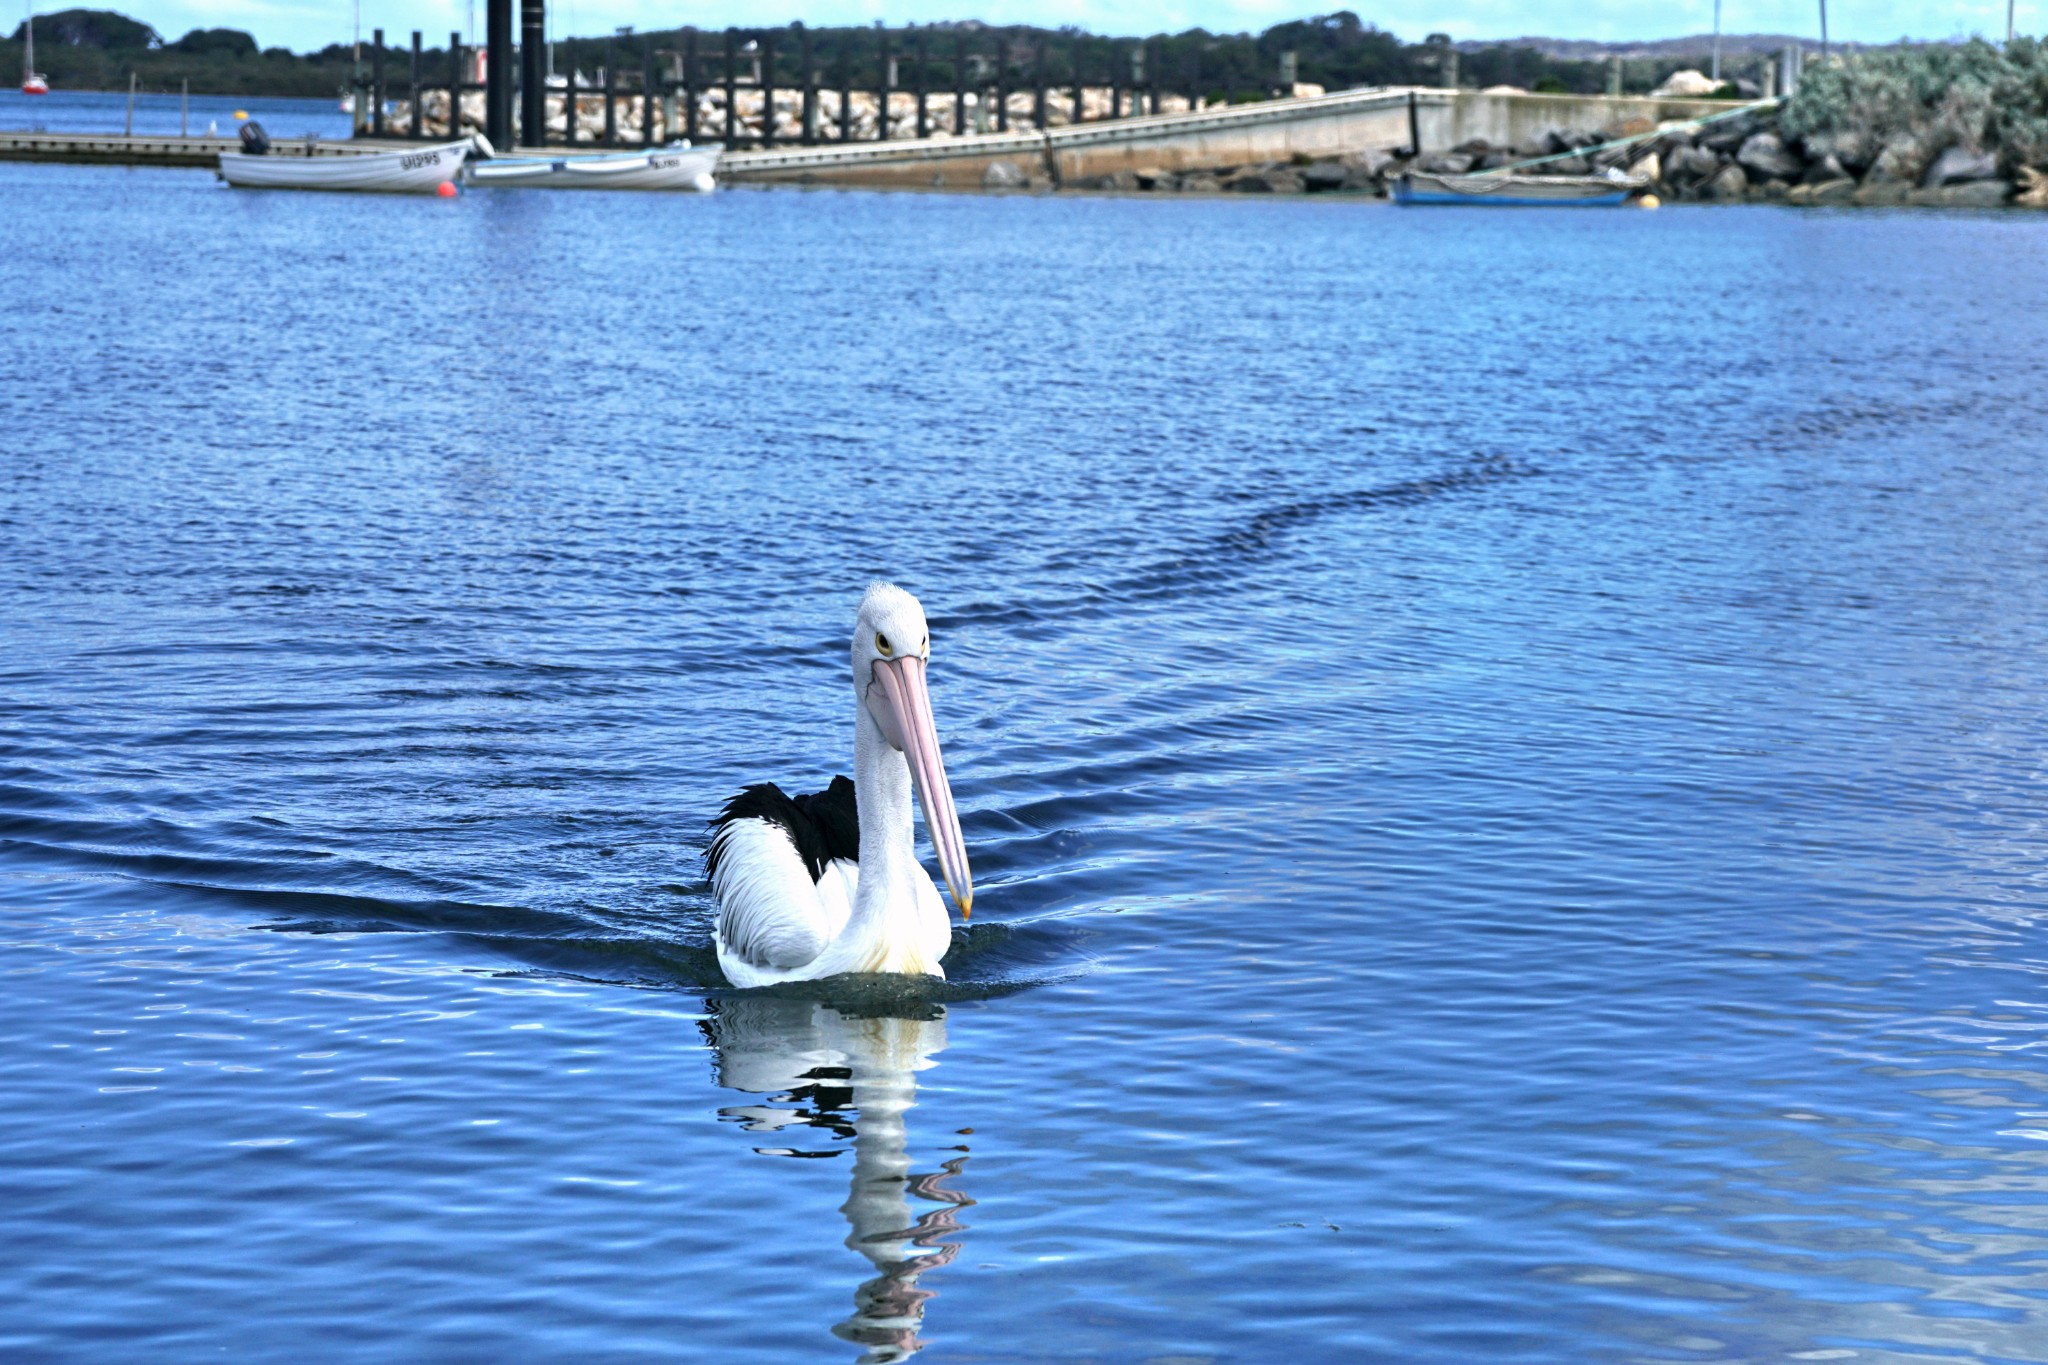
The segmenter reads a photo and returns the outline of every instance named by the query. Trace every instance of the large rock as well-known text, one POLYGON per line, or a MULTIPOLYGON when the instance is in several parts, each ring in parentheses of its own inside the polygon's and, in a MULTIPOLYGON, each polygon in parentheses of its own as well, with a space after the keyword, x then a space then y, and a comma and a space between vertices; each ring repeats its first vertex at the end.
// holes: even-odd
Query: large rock
POLYGON ((1942 151, 1927 168, 1921 180, 1922 189, 1931 189, 1958 183, 1993 180, 1998 178, 1997 158, 1989 154, 1972 151, 1957 144, 1942 151))
POLYGON ((1689 69, 1675 72, 1651 92, 1650 98, 1696 98, 1710 95, 1720 88, 1721 83, 1697 70, 1689 69))
POLYGON ((1832 181, 1802 184, 1791 187, 1786 194, 1786 203, 1806 205, 1848 203, 1858 187, 1854 180, 1845 177, 1832 181))
POLYGON ((1215 193, 1221 189, 1220 183, 1215 175, 1199 172, 1183 175, 1178 182, 1178 189, 1183 193, 1215 193))
POLYGON ((1737 161, 1763 179, 1781 179, 1789 181, 1799 176, 1805 169, 1804 159, 1787 149, 1776 134, 1768 131, 1758 131, 1742 142, 1736 156, 1737 161))
POLYGON ((1541 174, 1572 176, 1584 176, 1592 173, 1593 167, 1586 158, 1579 156, 1568 156, 1533 168, 1536 173, 1541 174))
POLYGON ((1906 181, 1872 178, 1856 189, 1852 197, 1853 202, 1860 206, 1873 207, 1905 205, 1913 189, 1906 181))
POLYGON ((1823 161, 1832 159, 1849 173, 1860 173, 1871 165, 1878 153, 1878 143, 1871 132, 1860 126, 1856 128, 1809 133, 1803 138, 1804 151, 1810 161, 1823 161))
POLYGON ((1806 184, 1818 184, 1840 179, 1853 178, 1841 162, 1832 154, 1825 154, 1818 160, 1810 162, 1802 179, 1806 184))
POLYGON ((1910 193, 1909 202, 1916 204, 1946 207, 1987 208, 2003 206, 2012 191, 2011 183, 2003 180, 1976 180, 1939 187, 1918 189, 1910 193))
POLYGON ((1718 174, 1723 167, 1719 157, 1706 149, 1692 146, 1676 147, 1664 160, 1664 178, 1674 183, 1695 183, 1707 180, 1718 174))
POLYGON ((1243 193, 1300 193, 1307 187, 1302 176, 1294 170, 1281 166, 1269 165, 1244 169, 1222 183, 1222 189, 1243 193))
POLYGON ((1869 175, 1917 183, 1933 158, 1932 150, 1919 138, 1910 133, 1899 133, 1886 140, 1875 160, 1869 175))
POLYGON ((1633 177, 1644 178, 1653 183, 1663 179, 1661 162, 1657 154, 1653 152, 1629 166, 1627 173, 1633 177))
POLYGON ((1723 200, 1741 199, 1747 195, 1749 186, 1748 177, 1738 165, 1730 164, 1719 171, 1704 187, 1704 193, 1710 197, 1723 200))
POLYGON ((1347 167, 1335 160, 1313 162, 1299 171, 1306 189, 1310 191, 1325 191, 1345 189, 1349 177, 1347 167))
POLYGON ((1762 130, 1762 124, 1754 117, 1743 115, 1707 127, 1696 138, 1697 144, 1719 153, 1733 155, 1742 144, 1755 133, 1762 130))
POLYGON ((1473 156, 1463 153, 1439 153, 1424 157, 1419 168, 1425 172, 1439 174, 1465 174, 1471 170, 1476 160, 1473 156))
POLYGON ((1373 181, 1389 168, 1395 159, 1391 153, 1383 150, 1370 150, 1361 152, 1348 153, 1338 159, 1346 167, 1348 174, 1347 187, 1356 188, 1373 181))

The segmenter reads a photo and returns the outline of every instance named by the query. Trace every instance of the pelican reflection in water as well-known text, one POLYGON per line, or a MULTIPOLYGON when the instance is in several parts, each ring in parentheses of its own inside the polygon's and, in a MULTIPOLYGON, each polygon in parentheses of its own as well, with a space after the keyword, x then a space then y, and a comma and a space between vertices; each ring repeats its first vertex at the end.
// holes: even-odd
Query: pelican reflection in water
MULTIPOLYGON (((867 1259, 878 1273, 855 1290, 855 1313, 833 1329, 836 1335, 867 1348, 861 1362, 899 1362, 923 1348, 918 1333, 931 1290, 918 1287, 922 1274, 955 1258, 959 1244, 943 1239, 964 1229, 956 1213, 973 1201, 942 1183, 965 1165, 964 1151, 927 1174, 912 1173, 905 1116, 915 1103, 916 1077, 946 1045, 943 1007, 929 1005, 930 1018, 864 1017, 809 1000, 753 996, 710 1001, 705 1029, 716 1054, 717 1079, 726 1088, 766 1097, 765 1101, 724 1108, 719 1112, 755 1133, 777 1133, 821 1129, 853 1145, 849 1196, 840 1209, 850 1228, 844 1244, 867 1259), (936 1206, 914 1214, 913 1199, 936 1206)), ((758 1147, 763 1154, 796 1157, 836 1157, 844 1148, 812 1141, 808 1144, 758 1147)))

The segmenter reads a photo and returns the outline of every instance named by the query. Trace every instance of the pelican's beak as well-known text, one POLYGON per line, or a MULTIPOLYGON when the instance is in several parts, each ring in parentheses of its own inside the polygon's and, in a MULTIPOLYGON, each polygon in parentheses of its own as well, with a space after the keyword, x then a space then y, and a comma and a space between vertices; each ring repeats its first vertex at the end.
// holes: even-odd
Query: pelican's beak
POLYGON ((886 738, 906 754, 927 827, 948 887, 965 920, 971 913, 973 889, 958 817, 943 765, 926 683, 925 660, 915 655, 874 661, 874 676, 885 698, 886 738))

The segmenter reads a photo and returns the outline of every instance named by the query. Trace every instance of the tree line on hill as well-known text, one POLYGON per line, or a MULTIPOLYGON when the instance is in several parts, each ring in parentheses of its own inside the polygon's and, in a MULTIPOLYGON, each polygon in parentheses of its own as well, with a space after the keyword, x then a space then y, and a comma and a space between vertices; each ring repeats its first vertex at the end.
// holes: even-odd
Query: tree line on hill
MULTIPOLYGON (((1284 75, 1333 90, 1365 85, 1455 83, 1478 88, 1498 84, 1570 93, 1597 93, 1608 88, 1606 60, 1551 57, 1529 44, 1454 45, 1442 34, 1412 44, 1342 11, 1277 25, 1257 34, 1220 34, 1197 29, 1145 38, 1092 35, 1073 28, 937 24, 886 31, 901 87, 916 81, 912 58, 921 39, 931 59, 926 79, 938 89, 952 85, 956 34, 966 34, 977 57, 987 59, 1005 42, 1013 84, 1030 85, 1042 53, 1049 81, 1071 84, 1077 60, 1083 79, 1093 84, 1150 80, 1162 88, 1232 101, 1265 98, 1279 89, 1284 75)), ((112 11, 72 9, 36 17, 37 64, 59 89, 125 89, 132 73, 145 89, 174 90, 187 81, 193 91, 218 94, 326 97, 347 86, 371 60, 371 46, 337 43, 301 55, 279 47, 262 49, 249 33, 227 28, 196 29, 171 42, 145 23, 112 11)), ((554 42, 555 69, 593 73, 610 55, 624 80, 658 55, 683 51, 688 30, 674 29, 554 42)), ((872 88, 881 77, 881 29, 861 27, 810 29, 814 60, 827 84, 844 77, 857 88, 872 88)), ((772 34, 777 82, 799 82, 797 29, 738 29, 741 44, 772 34)), ((1626 62, 1625 88, 1641 92, 1696 59, 1680 55, 1626 62)), ((409 79, 410 35, 387 31, 383 63, 389 90, 401 94, 409 79)), ((722 79, 724 30, 697 31, 700 81, 722 79)), ((422 82, 442 84, 449 66, 446 35, 426 34, 422 82)), ((20 65, 21 26, 0 45, 0 70, 20 65)))

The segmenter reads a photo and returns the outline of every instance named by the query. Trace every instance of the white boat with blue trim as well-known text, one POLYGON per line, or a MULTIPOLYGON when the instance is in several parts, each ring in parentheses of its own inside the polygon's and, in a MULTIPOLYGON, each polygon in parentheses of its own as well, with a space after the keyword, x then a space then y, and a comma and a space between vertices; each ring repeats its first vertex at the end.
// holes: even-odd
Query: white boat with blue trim
POLYGON ((705 192, 715 188, 715 169, 724 149, 722 144, 693 145, 681 143, 641 151, 603 154, 489 158, 470 165, 467 179, 476 186, 689 191, 705 192))

